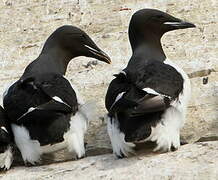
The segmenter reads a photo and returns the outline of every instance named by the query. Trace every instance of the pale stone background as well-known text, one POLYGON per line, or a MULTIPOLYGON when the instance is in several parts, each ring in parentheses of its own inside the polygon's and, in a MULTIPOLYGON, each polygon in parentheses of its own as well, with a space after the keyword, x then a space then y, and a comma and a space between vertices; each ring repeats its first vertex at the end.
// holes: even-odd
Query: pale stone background
MULTIPOLYGON (((16 0, 0 0, 0 90, 1 100, 3 92, 7 85, 20 77, 25 67, 38 56, 45 40, 55 29, 62 25, 71 24, 79 27, 86 31, 94 40, 111 58, 113 62, 110 66, 100 62, 96 65, 85 67, 90 61, 96 60, 82 57, 72 60, 68 68, 67 76, 71 82, 78 86, 79 90, 86 100, 95 100, 97 104, 99 117, 90 123, 89 131, 86 136, 88 144, 87 149, 88 155, 103 154, 110 151, 110 144, 106 133, 105 123, 101 120, 105 113, 104 100, 106 90, 113 74, 124 68, 131 54, 131 50, 128 40, 128 24, 132 14, 138 9, 147 8, 156 8, 169 13, 179 18, 185 19, 196 24, 197 28, 176 31, 166 34, 162 40, 165 51, 169 59, 181 66, 189 74, 192 84, 192 99, 190 103, 186 124, 182 132, 183 139, 191 143, 200 139, 201 141, 218 140, 218 42, 218 2, 214 0, 134 0, 16 0), (203 84, 203 80, 208 78, 208 84, 203 84)), ((35 178, 42 179, 49 177, 60 179, 63 174, 66 178, 113 179, 151 179, 218 179, 218 159, 217 142, 187 145, 177 152, 154 156, 140 156, 140 161, 136 158, 115 161, 111 155, 91 157, 82 160, 33 168, 16 167, 7 173, 0 175, 4 179, 14 179, 15 176, 24 179, 25 172, 27 179, 35 178), (83 173, 83 165, 86 169, 83 173)))

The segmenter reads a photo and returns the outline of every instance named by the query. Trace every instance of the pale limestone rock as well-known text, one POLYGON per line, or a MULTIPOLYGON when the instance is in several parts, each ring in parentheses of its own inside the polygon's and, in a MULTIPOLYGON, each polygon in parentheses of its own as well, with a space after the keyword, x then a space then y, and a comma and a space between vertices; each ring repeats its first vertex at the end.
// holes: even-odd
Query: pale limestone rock
MULTIPOLYGON (((111 58, 113 63, 109 65, 100 62, 95 66, 83 67, 90 61, 94 60, 90 58, 80 57, 73 60, 68 67, 67 76, 71 82, 78 86, 81 93, 87 101, 93 99, 97 102, 99 118, 91 122, 89 130, 86 136, 86 140, 88 143, 87 149, 90 154, 100 154, 111 151, 111 147, 106 132, 105 123, 102 118, 106 112, 104 106, 104 97, 109 83, 113 78, 113 74, 119 72, 127 63, 131 55, 131 51, 128 39, 128 25, 132 14, 137 10, 143 8, 156 8, 167 12, 183 19, 186 19, 196 24, 197 28, 175 31, 166 34, 162 39, 163 46, 168 58, 182 67, 191 76, 192 90, 192 99, 189 105, 186 124, 182 131, 182 135, 185 140, 189 142, 194 142, 202 137, 213 138, 218 136, 218 45, 217 41, 218 37, 218 18, 217 13, 218 5, 216 0, 204 0, 200 1, 196 0, 191 1, 185 0, 181 1, 171 0, 116 0, 111 1, 105 0, 22 0, 15 1, 9 0, 4 0, 0 2, 0 73, 0 100, 7 85, 17 80, 21 75, 25 67, 38 56, 45 40, 57 27, 67 24, 71 24, 79 27, 85 30, 94 40, 111 58), (208 82, 203 85, 203 80, 205 83, 208 77, 208 82)), ((182 171, 177 171, 179 177, 192 177, 198 180, 201 174, 204 177, 203 169, 196 159, 193 159, 194 167, 191 167, 191 163, 185 159, 178 161, 182 164, 189 166, 194 172, 187 170, 185 175, 182 176, 182 171), (199 167, 199 174, 195 175, 195 168, 199 167)), ((127 172, 129 166, 134 168, 134 164, 139 164, 135 158, 129 160, 119 161, 122 168, 122 162, 125 162, 122 173, 127 172)), ((205 168, 205 174, 212 178, 215 172, 212 164, 209 163, 205 168)), ((47 175, 50 167, 37 167, 33 170, 27 169, 35 174, 42 171, 47 175)), ((113 175, 112 170, 104 174, 103 172, 99 173, 102 178, 113 175)), ((75 163, 75 170, 80 163, 73 162, 68 165, 73 168, 75 163)), ((187 152, 193 153, 192 146, 187 146, 187 152)), ((80 162, 89 164, 89 158, 80 162)), ((141 171, 136 169, 131 171, 136 174, 141 171)), ((147 176, 155 172, 155 170, 147 172, 147 176)), ((174 179, 177 175, 175 174, 167 179, 174 179)), ((111 156, 101 156, 100 158, 111 158, 111 156)), ((166 172, 176 172, 175 168, 166 172)), ((61 168, 63 164, 53 165, 61 168)), ((18 168, 20 173, 26 171, 18 168)), ((162 156, 167 159, 168 154, 162 156)), ((17 175, 15 169, 12 174, 17 175)), ((71 171, 65 173, 70 176, 71 171)), ((119 173, 112 177, 119 177, 119 173)), ((12 177, 8 172, 7 177, 12 177)), ((113 164, 112 159, 108 162, 113 164)), ((104 165, 103 160, 99 162, 104 165)), ((195 144, 194 148, 199 148, 195 144)), ((97 172, 93 170, 93 175, 97 172)), ((211 157, 204 156, 206 159, 211 157)), ((145 169, 150 167, 148 164, 145 169)), ((175 164, 175 167, 181 165, 175 164)), ((177 155, 177 151, 173 154, 177 155)), ((156 179, 159 179, 159 174, 156 179)), ((62 170, 57 169, 58 172, 62 170)))
POLYGON ((0 174, 0 178, 3 180, 20 179, 24 180, 47 179, 66 179, 89 180, 98 180, 102 179, 111 180, 139 180, 143 179, 154 180, 171 180, 169 179, 178 180, 216 180, 218 176, 218 142, 206 142, 202 143, 192 144, 182 146, 179 151, 162 154, 148 153, 142 153, 136 157, 132 157, 119 160, 115 159, 113 155, 109 154, 89 157, 81 160, 61 163, 53 163, 53 164, 35 167, 15 167, 6 173, 4 174, 0 174))

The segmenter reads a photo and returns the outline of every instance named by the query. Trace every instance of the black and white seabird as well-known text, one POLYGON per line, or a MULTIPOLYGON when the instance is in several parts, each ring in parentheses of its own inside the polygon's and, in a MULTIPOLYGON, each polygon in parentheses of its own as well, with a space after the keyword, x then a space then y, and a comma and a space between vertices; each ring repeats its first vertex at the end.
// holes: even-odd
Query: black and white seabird
POLYGON ((133 53, 126 68, 119 73, 115 77, 110 84, 106 96, 105 104, 108 111, 107 119, 107 126, 114 154, 118 157, 124 157, 134 152, 135 143, 150 141, 156 142, 157 145, 154 151, 162 150, 163 151, 168 151, 179 148, 180 144, 180 130, 185 121, 185 114, 188 101, 190 94, 190 82, 188 77, 184 71, 176 65, 167 59, 161 45, 161 38, 166 32, 178 29, 182 29, 196 27, 191 23, 183 21, 168 14, 154 9, 143 9, 138 11, 132 16, 129 27, 129 38, 133 53))
POLYGON ((0 105, 0 169, 6 170, 10 168, 11 165, 13 160, 12 147, 13 139, 11 129, 9 124, 8 123, 7 117, 5 112, 3 108, 0 105))
POLYGON ((85 104, 77 91, 64 76, 67 66, 71 59, 80 56, 92 57, 104 62, 109 63, 111 62, 109 57, 100 49, 97 46, 86 33, 77 27, 67 25, 59 28, 51 34, 45 43, 43 48, 38 58, 28 65, 20 79, 10 86, 4 95, 3 104, 7 115, 11 125, 15 143, 19 150, 25 163, 34 165, 35 163, 39 162, 41 154, 57 151, 66 147, 68 148, 69 152, 74 152, 77 158, 81 158, 85 156, 84 139, 84 134, 87 128, 88 122, 93 116, 93 105, 89 103, 85 104))

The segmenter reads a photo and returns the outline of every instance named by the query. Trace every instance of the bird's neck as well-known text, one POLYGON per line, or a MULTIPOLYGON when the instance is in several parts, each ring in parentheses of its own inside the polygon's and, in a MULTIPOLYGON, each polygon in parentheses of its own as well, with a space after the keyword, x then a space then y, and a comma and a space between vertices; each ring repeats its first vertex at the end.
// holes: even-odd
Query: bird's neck
POLYGON ((133 55, 133 57, 138 58, 142 58, 147 60, 151 60, 164 61, 166 58, 166 56, 164 52, 161 44, 161 40, 162 34, 158 35, 158 34, 154 32, 150 32, 136 33, 134 29, 129 29, 129 38, 132 49, 133 55))
POLYGON ((45 52, 43 52, 43 50, 38 59, 39 62, 49 66, 50 64, 52 68, 50 69, 56 71, 62 74, 65 74, 68 65, 71 59, 74 58, 73 56, 60 48, 51 48, 53 49, 49 49, 49 51, 45 52))
POLYGON ((150 60, 154 60, 163 62, 166 58, 166 56, 163 50, 160 42, 155 43, 151 42, 147 42, 149 41, 143 43, 138 46, 133 51, 133 57, 136 58, 147 60, 149 61, 150 60))
POLYGON ((55 73, 63 75, 66 73, 67 68, 68 64, 73 57, 72 55, 71 55, 59 48, 52 48, 46 51, 42 51, 38 58, 28 65, 26 69, 25 70, 24 75, 30 75, 47 73, 52 72, 50 73, 55 73))

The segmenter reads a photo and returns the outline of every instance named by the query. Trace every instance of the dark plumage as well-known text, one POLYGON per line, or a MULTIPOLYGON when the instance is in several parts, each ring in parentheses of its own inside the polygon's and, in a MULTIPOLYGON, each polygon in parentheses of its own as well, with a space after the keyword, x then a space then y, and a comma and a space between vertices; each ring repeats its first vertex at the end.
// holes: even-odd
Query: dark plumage
POLYGON ((110 84, 106 95, 105 104, 108 111, 108 131, 115 155, 119 157, 128 156, 133 150, 134 142, 138 142, 151 140, 156 142, 157 146, 155 150, 161 150, 168 151, 179 147, 179 131, 183 124, 187 102, 190 91, 189 79, 182 69, 173 64, 167 60, 161 45, 160 39, 164 33, 172 30, 196 27, 192 24, 181 20, 161 11, 152 9, 143 9, 138 11, 132 16, 129 27, 129 38, 133 53, 126 68, 122 70, 110 84))
POLYGON ((9 169, 13 160, 12 157, 12 148, 13 138, 10 126, 8 123, 7 117, 5 112, 3 108, 0 105, 0 169, 6 170, 9 169))
POLYGON ((85 155, 84 142, 84 134, 87 128, 87 124, 92 114, 92 109, 89 110, 90 104, 85 104, 81 99, 76 91, 64 76, 67 66, 71 59, 78 56, 85 56, 94 58, 105 62, 110 63, 110 58, 101 50, 97 46, 85 32, 78 28, 73 26, 62 26, 52 33, 45 43, 45 44, 38 58, 28 65, 20 79, 13 84, 7 91, 4 97, 3 104, 13 131, 15 142, 21 152, 24 162, 34 164, 40 160, 40 155, 43 153, 47 153, 68 147, 68 151, 76 153, 77 158, 81 158, 85 155))

